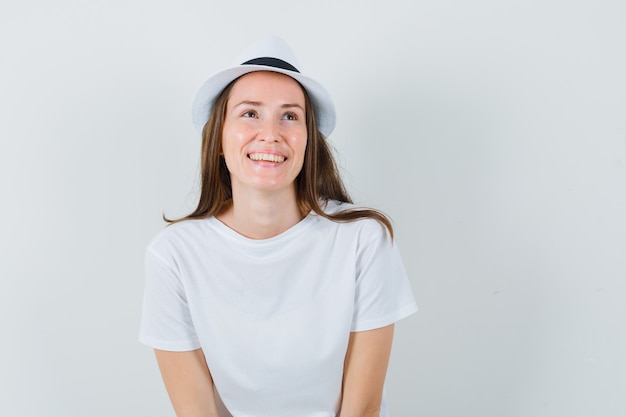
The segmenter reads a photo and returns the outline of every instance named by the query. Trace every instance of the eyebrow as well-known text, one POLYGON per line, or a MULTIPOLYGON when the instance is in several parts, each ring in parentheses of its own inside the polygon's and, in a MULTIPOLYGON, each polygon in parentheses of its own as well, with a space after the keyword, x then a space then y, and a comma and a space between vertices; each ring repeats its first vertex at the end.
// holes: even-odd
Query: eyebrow
MULTIPOLYGON (((242 105, 255 106, 261 106, 263 102, 255 101, 244 100, 233 106, 237 107, 242 105)), ((302 110, 303 112, 305 111, 303 107, 299 104, 295 103, 286 103, 281 105, 281 108, 298 108, 302 110)))
POLYGON ((244 100, 234 105, 233 107, 237 107, 242 105, 259 106, 261 105, 261 102, 252 101, 244 100))

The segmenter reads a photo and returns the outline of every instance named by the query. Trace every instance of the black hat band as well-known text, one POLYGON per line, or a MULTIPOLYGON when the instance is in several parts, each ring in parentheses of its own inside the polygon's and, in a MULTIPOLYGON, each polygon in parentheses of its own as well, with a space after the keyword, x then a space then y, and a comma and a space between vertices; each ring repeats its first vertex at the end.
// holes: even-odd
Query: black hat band
POLYGON ((287 62, 277 58, 267 57, 259 57, 261 58, 256 58, 245 62, 240 65, 259 65, 273 67, 291 71, 300 73, 297 69, 293 66, 287 62))

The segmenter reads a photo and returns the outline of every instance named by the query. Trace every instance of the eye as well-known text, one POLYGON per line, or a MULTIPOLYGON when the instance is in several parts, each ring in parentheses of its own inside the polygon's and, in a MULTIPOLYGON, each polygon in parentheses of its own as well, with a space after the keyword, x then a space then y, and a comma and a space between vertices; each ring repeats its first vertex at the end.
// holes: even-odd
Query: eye
POLYGON ((252 110, 249 110, 242 113, 242 117, 252 118, 256 118, 257 117, 257 113, 256 112, 252 110))
POLYGON ((291 112, 287 113, 283 116, 284 121, 285 120, 290 120, 294 121, 298 119, 296 114, 291 112))

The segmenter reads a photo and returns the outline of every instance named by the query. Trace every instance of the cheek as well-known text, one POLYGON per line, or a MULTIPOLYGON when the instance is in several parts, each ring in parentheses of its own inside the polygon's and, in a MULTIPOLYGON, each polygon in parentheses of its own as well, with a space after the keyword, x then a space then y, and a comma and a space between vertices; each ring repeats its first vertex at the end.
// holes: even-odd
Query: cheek
POLYGON ((303 141, 301 145, 300 151, 301 159, 304 161, 307 148, 307 142, 305 141, 303 141))
POLYGON ((307 134, 306 130, 303 132, 299 132, 292 136, 291 148, 295 151, 300 155, 303 160, 304 154, 306 150, 307 146, 307 134))
POLYGON ((222 151, 224 154, 230 151, 234 151, 244 143, 245 139, 245 134, 239 129, 233 129, 225 126, 223 130, 222 139, 222 151))

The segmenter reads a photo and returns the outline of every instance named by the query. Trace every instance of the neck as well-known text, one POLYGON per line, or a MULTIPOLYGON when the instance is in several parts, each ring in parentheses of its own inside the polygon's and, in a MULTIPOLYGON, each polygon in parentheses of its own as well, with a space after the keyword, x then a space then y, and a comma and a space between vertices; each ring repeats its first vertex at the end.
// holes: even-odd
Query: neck
POLYGON ((233 199, 229 207, 217 216, 219 220, 238 233, 252 239, 266 239, 276 236, 292 227, 302 220, 305 216, 299 209, 294 189, 281 193, 236 193, 233 188, 233 199))

